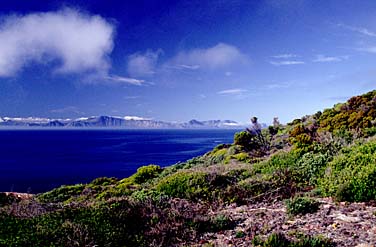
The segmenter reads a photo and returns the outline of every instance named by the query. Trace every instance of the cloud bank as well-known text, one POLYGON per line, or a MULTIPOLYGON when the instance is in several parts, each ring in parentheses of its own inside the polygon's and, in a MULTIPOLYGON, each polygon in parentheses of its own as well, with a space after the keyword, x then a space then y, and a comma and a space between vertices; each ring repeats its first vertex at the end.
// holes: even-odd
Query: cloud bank
POLYGON ((110 66, 108 57, 113 48, 114 26, 103 18, 97 15, 91 15, 85 14, 73 9, 65 9, 57 12, 48 12, 9 16, 5 17, 0 24, 0 77, 13 76, 23 68, 31 63, 48 64, 46 63, 58 64, 54 71, 62 73, 98 72, 106 74, 110 66))
POLYGON ((289 60, 285 61, 270 61, 270 65, 271 64, 275 66, 281 66, 292 65, 296 65, 305 64, 305 62, 304 61, 294 60, 289 60))
POLYGON ((182 51, 177 54, 168 64, 173 67, 177 67, 189 69, 194 69, 205 68, 214 69, 221 68, 227 66, 246 62, 246 56, 242 54, 238 48, 234 46, 223 43, 218 43, 217 45, 204 49, 194 49, 186 51, 182 51))
POLYGON ((332 62, 340 62, 348 59, 348 56, 327 56, 320 54, 318 55, 317 55, 315 59, 314 58, 313 62, 319 62, 323 63, 332 62))
POLYGON ((149 50, 144 53, 145 54, 137 53, 129 56, 128 60, 127 69, 128 73, 132 76, 149 76, 155 74, 157 63, 159 57, 163 52, 160 48, 156 51, 149 50))
POLYGON ((272 56, 271 56, 272 58, 281 59, 285 59, 298 57, 298 55, 289 53, 285 54, 280 54, 272 56))
POLYGON ((351 26, 343 24, 338 24, 338 26, 354 32, 356 32, 363 35, 372 37, 376 37, 376 32, 374 32, 366 28, 362 27, 351 26))
POLYGON ((140 86, 144 84, 145 82, 145 80, 137 79, 133 78, 125 77, 114 75, 110 76, 107 76, 106 79, 111 82, 117 83, 132 84, 130 85, 140 86))
POLYGON ((376 46, 370 46, 368 47, 356 48, 356 50, 363 52, 372 53, 376 53, 376 46))
POLYGON ((230 89, 219 91, 218 90, 217 94, 222 95, 240 95, 246 93, 248 90, 237 88, 233 89, 230 89))

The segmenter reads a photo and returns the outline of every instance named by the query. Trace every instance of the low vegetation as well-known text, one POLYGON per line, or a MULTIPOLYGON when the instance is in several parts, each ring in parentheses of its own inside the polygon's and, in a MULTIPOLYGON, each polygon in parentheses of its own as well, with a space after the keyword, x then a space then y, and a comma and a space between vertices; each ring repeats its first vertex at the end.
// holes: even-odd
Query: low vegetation
POLYGON ((262 241, 260 237, 255 237, 252 242, 254 246, 267 247, 331 247, 336 245, 333 242, 328 239, 322 237, 302 236, 298 236, 296 240, 292 240, 287 238, 286 236, 281 233, 272 233, 267 239, 263 240, 262 241))
POLYGON ((315 213, 319 208, 319 202, 318 202, 314 199, 306 197, 297 197, 286 200, 286 203, 287 213, 291 215, 295 215, 311 213, 315 213))
MULTIPOLYGON (((232 204, 237 206, 263 202, 270 202, 284 200, 287 213, 292 217, 296 217, 316 212, 319 208, 317 197, 331 197, 338 201, 357 202, 376 201, 376 99, 376 90, 363 95, 351 98, 348 102, 336 105, 330 109, 297 119, 283 126, 275 118, 273 125, 262 130, 256 118, 252 118, 252 127, 240 132, 235 135, 233 144, 221 144, 205 155, 165 168, 154 165, 140 167, 134 175, 120 180, 113 178, 98 178, 87 184, 68 185, 25 199, 10 196, 4 193, 0 193, 0 246, 187 246, 206 234, 234 229, 239 223, 229 215, 224 214, 220 211, 232 204)), ((251 245, 258 246, 334 246, 334 242, 318 236, 301 235, 292 237, 282 233, 274 233, 267 236, 253 236, 251 245)), ((236 238, 243 239, 248 233, 244 231, 235 231, 236 238)))

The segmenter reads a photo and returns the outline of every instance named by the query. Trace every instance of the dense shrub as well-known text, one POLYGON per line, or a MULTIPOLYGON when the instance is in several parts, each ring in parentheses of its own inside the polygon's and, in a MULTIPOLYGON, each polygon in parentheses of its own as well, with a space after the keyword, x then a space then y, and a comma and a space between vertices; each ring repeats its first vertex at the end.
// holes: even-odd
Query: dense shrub
POLYGON ((146 166, 143 166, 137 169, 137 172, 133 175, 132 176, 134 180, 135 183, 140 184, 144 183, 151 179, 155 178, 160 174, 162 170, 160 166, 154 165, 150 165, 146 166))
POLYGON ((1 216, 0 225, 0 245, 5 246, 105 246, 146 246, 143 240, 143 229, 147 222, 147 217, 143 218, 142 207, 130 204, 125 201, 107 205, 102 205, 94 207, 66 208, 36 217, 23 219, 5 215, 1 216))
POLYGON ((241 162, 243 162, 247 163, 251 161, 251 159, 249 155, 247 153, 241 152, 242 153, 235 154, 231 156, 231 158, 241 162))
POLYGON ((195 219, 191 221, 186 222, 187 226, 195 229, 199 232, 201 233, 208 232, 217 232, 225 230, 233 229, 236 225, 234 221, 227 216, 222 214, 212 217, 206 217, 195 219))
POLYGON ((297 162, 297 166, 299 174, 301 175, 305 182, 306 182, 310 185, 316 185, 317 183, 318 178, 322 177, 325 171, 326 164, 330 161, 331 157, 331 156, 327 154, 309 152, 309 153, 304 154, 301 159, 297 162))
POLYGON ((264 241, 255 240, 253 241, 255 246, 274 247, 287 247, 290 245, 290 241, 281 233, 273 233, 264 241))
POLYGON ((95 179, 89 184, 91 185, 98 186, 102 186, 113 185, 118 181, 117 178, 111 177, 112 178, 106 177, 100 177, 95 179))
POLYGON ((295 167, 299 159, 300 158, 298 154, 294 152, 279 152, 273 155, 267 160, 254 165, 255 169, 256 172, 267 173, 272 173, 278 170, 295 167))
POLYGON ((344 144, 351 144, 353 142, 355 134, 354 131, 348 130, 345 125, 344 127, 339 128, 333 131, 333 135, 343 141, 344 144))
POLYGON ((147 246, 177 246, 177 243, 193 239, 197 235, 198 227, 202 226, 204 231, 217 231, 221 229, 229 229, 232 225, 231 220, 227 217, 220 216, 211 218, 206 216, 207 208, 192 203, 188 204, 184 201, 164 199, 157 202, 124 199, 116 200, 112 199, 99 204, 67 206, 42 215, 26 218, 15 217, 10 215, 0 214, 0 246, 8 247, 45 246, 108 246, 120 247, 147 246), (187 227, 187 222, 204 222, 200 224, 196 224, 192 227, 187 227))
POLYGON ((376 141, 372 141, 362 145, 358 145, 345 149, 342 154, 334 158, 332 162, 329 163, 323 178, 319 179, 319 187, 325 196, 334 196, 341 201, 367 201, 376 199, 376 141))
POLYGON ((257 128, 247 129, 247 131, 242 131, 235 134, 234 139, 234 145, 238 145, 239 146, 244 150, 252 153, 253 156, 257 157, 257 156, 261 157, 261 156, 265 155, 270 148, 270 141, 269 143, 270 138, 266 138, 269 134, 268 130, 261 130, 261 125, 257 128))
POLYGON ((151 190, 141 189, 143 190, 138 190, 132 193, 130 197, 130 198, 134 200, 143 202, 150 201, 155 202, 160 200, 166 197, 167 196, 163 193, 155 190, 151 190))
POLYGON ((45 193, 38 195, 38 199, 43 202, 55 202, 53 203, 59 202, 63 202, 71 198, 72 197, 80 195, 85 188, 85 185, 81 184, 76 184, 78 185, 65 185, 45 193))
POLYGON ((252 141, 252 135, 247 131, 243 131, 236 133, 234 137, 234 143, 235 145, 239 145, 245 148, 247 148, 250 144, 252 141))
POLYGON ((319 208, 319 202, 311 198, 305 197, 296 197, 291 199, 286 200, 285 204, 286 202, 287 213, 291 215, 297 215, 301 214, 304 215, 304 214, 317 212, 319 208))
POLYGON ((372 128, 368 128, 364 129, 364 135, 368 137, 375 136, 376 134, 376 127, 370 127, 372 128))
POLYGON ((333 131, 345 128, 347 130, 353 130, 358 129, 362 130, 373 127, 374 123, 374 119, 376 119, 376 90, 367 93, 360 96, 356 96, 351 98, 344 104, 339 104, 333 108, 324 110, 322 114, 319 119, 320 128, 333 132, 333 131))
POLYGON ((215 174, 211 174, 203 172, 189 171, 181 171, 161 179, 155 187, 156 190, 165 194, 172 197, 181 198, 187 199, 195 201, 200 200, 212 200, 221 194, 223 189, 225 188, 231 183, 226 176, 215 174))
POLYGON ((156 186, 157 191, 163 192, 167 195, 174 197, 190 199, 205 198, 209 198, 210 189, 209 191, 210 183, 209 185, 208 176, 206 173, 198 172, 178 172, 169 176, 168 176, 160 181, 156 186))
POLYGON ((227 156, 228 158, 228 150, 227 148, 223 148, 223 149, 214 150, 208 154, 208 158, 209 164, 216 164, 223 163, 226 159, 227 156))
POLYGON ((100 200, 106 200, 113 197, 121 197, 131 195, 137 188, 137 186, 133 184, 133 182, 131 179, 128 178, 121 180, 119 183, 114 186, 107 188, 97 195, 96 198, 100 200))
POLYGON ((237 198, 237 202, 247 201, 250 202, 266 200, 272 199, 281 199, 288 198, 292 196, 301 189, 298 186, 298 182, 300 178, 289 169, 280 169, 273 172, 269 174, 258 174, 239 182, 237 186, 232 190, 233 197, 237 198), (234 190, 236 187, 238 191, 234 190))
POLYGON ((219 150, 230 148, 232 145, 228 144, 221 144, 217 145, 217 146, 213 148, 212 152, 215 152, 219 150))

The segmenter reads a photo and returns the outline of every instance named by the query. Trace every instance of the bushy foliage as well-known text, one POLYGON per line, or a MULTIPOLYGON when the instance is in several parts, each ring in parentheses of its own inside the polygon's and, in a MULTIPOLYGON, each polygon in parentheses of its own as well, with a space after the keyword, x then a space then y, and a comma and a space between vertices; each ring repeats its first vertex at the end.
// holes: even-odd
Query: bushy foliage
POLYGON ((166 197, 167 196, 163 193, 155 190, 151 190, 143 189, 142 190, 138 190, 132 193, 130 197, 132 199, 138 201, 145 202, 149 200, 150 201, 154 201, 152 202, 158 201, 166 197))
POLYGON ((243 131, 236 133, 234 137, 234 143, 235 145, 239 145, 245 148, 248 148, 252 141, 252 136, 250 132, 246 131, 243 131))
POLYGON ((143 166, 137 169, 137 172, 132 176, 135 183, 140 184, 144 183, 151 179, 155 178, 160 174, 162 170, 160 166, 154 165, 150 165, 146 166, 143 166))
POLYGON ((146 224, 145 219, 142 218, 141 208, 124 201, 118 203, 107 205, 100 205, 95 207, 65 208, 60 211, 56 211, 32 218, 18 218, 10 216, 1 216, 0 225, 0 244, 4 246, 92 246, 96 245, 101 246, 106 246, 109 244, 112 246, 144 246, 142 232, 142 224, 146 224))
POLYGON ((216 232, 219 231, 230 229, 234 227, 234 221, 229 218, 228 216, 220 214, 215 217, 211 219, 212 227, 211 225, 211 230, 216 232))
POLYGON ((227 148, 224 148, 220 149, 214 150, 208 154, 209 159, 209 163, 212 164, 216 164, 223 163, 226 159, 228 156, 228 150, 227 148))
POLYGON ((85 185, 81 184, 76 184, 78 185, 65 185, 45 193, 40 194, 37 198, 41 201, 44 202, 49 202, 54 203, 59 202, 63 202, 71 198, 72 197, 79 196, 85 188, 85 185))
POLYGON ((342 154, 334 158, 333 161, 329 163, 323 178, 319 180, 319 187, 325 196, 334 196, 341 201, 367 201, 376 199, 376 141, 372 141, 361 145, 358 145, 345 149, 342 154))
POLYGON ((329 109, 325 109, 322 113, 320 112, 309 116, 305 116, 300 119, 296 119, 287 125, 287 128, 289 132, 289 141, 293 146, 294 150, 302 155, 307 152, 313 151, 315 143, 320 143, 320 133, 325 132, 329 132, 335 137, 341 139, 342 143, 347 145, 351 143, 356 139, 360 137, 369 137, 376 134, 376 90, 360 96, 351 97, 346 103, 340 103, 329 109))
POLYGON ((252 240, 252 244, 255 246, 266 247, 333 247, 337 245, 328 239, 318 236, 306 236, 304 235, 300 236, 296 241, 287 239, 285 235, 281 233, 272 233, 266 240, 262 240, 261 238, 257 236, 252 240))
POLYGON ((202 172, 186 171, 182 171, 171 175, 164 178, 159 181, 155 188, 156 190, 165 194, 172 197, 183 198, 193 200, 211 200, 218 189, 226 187, 229 183, 224 176, 202 172))
POLYGON ((256 173, 257 172, 264 173, 272 173, 278 170, 295 167, 299 159, 299 155, 293 152, 278 152, 270 157, 270 158, 266 160, 254 165, 256 173))
POLYGON ((320 119, 321 121, 320 126, 330 129, 335 129, 340 127, 347 126, 351 129, 362 128, 368 128, 373 125, 372 120, 374 120, 376 116, 376 112, 375 108, 376 104, 376 91, 373 91, 366 94, 360 96, 356 96, 349 99, 347 103, 343 104, 339 107, 324 111, 323 115, 320 119))
POLYGON ((130 195, 137 189, 138 185, 134 185, 133 179, 127 178, 125 179, 124 179, 119 182, 114 186, 109 187, 102 191, 101 193, 97 194, 96 198, 100 200, 105 200, 109 199, 113 197, 122 197, 130 195))
POLYGON ((163 169, 159 175, 158 177, 165 177, 178 171, 184 169, 188 169, 201 165, 205 163, 205 156, 199 156, 186 161, 187 162, 180 162, 176 164, 163 168, 163 169))
POLYGON ((112 185, 117 184, 115 183, 119 180, 117 178, 111 177, 112 178, 106 177, 101 177, 94 179, 90 184, 90 185, 97 186, 105 186, 112 185))
POLYGON ((246 153, 244 152, 240 152, 242 153, 235 154, 229 157, 232 159, 234 159, 241 162, 248 163, 251 161, 251 157, 246 153))
POLYGON ((279 169, 267 174, 257 174, 239 182, 237 185, 232 187, 232 196, 236 198, 236 202, 240 203, 244 202, 251 202, 267 200, 272 199, 281 199, 288 198, 292 196, 301 189, 298 186, 300 178, 291 170, 287 169, 279 169))
POLYGON ((113 200, 93 205, 67 206, 35 217, 22 218, 11 215, 0 214, 0 246, 20 247, 27 246, 119 246, 155 246, 157 242, 159 246, 175 246, 177 242, 182 242, 192 239, 198 231, 197 227, 187 227, 187 222, 206 222, 207 229, 228 229, 232 221, 226 217, 210 218, 205 215, 206 209, 201 206, 196 206, 192 204, 187 205, 184 201, 171 200, 164 198, 157 202, 151 201, 120 199, 122 200, 113 200))
POLYGON ((225 230, 233 229, 235 227, 235 223, 232 219, 225 215, 219 214, 219 215, 212 217, 200 219, 195 219, 194 221, 188 222, 187 222, 189 226, 195 229, 199 232, 203 233, 204 232, 217 232, 225 230))
POLYGON ((319 118, 320 128, 332 131, 339 129, 345 128, 349 130, 354 129, 363 129, 372 127, 376 123, 372 122, 376 119, 376 90, 360 96, 356 96, 351 98, 344 104, 340 104, 336 107, 330 109, 326 109, 319 118))
POLYGON ((242 147, 243 150, 250 152, 252 152, 252 155, 256 157, 258 156, 262 156, 266 154, 270 147, 270 142, 269 144, 268 138, 266 138, 268 131, 269 130, 253 129, 247 129, 246 131, 242 131, 235 134, 234 139, 234 145, 238 145, 238 146, 242 147))
POLYGON ((331 159, 332 158, 329 154, 325 153, 318 153, 311 152, 304 154, 297 162, 297 166, 298 172, 304 180, 304 181, 308 183, 308 185, 316 185, 319 178, 322 177, 325 171, 326 166, 331 159))
POLYGON ((209 189, 209 185, 208 178, 207 174, 200 172, 178 172, 169 176, 168 176, 160 181, 156 186, 156 190, 164 193, 167 195, 174 197, 190 199, 194 199, 199 197, 204 198, 208 198, 210 193, 209 189))
MULTIPOLYGON (((363 130, 363 134, 367 137, 375 136, 376 134, 376 127, 372 127, 370 128, 366 128, 363 130)), ((372 121, 375 122, 375 121, 376 120, 372 121)))
POLYGON ((265 240, 264 245, 264 246, 273 247, 278 247, 276 246, 283 247, 287 247, 290 245, 290 241, 281 233, 273 233, 265 240))
POLYGON ((319 208, 319 202, 318 202, 314 199, 307 197, 294 197, 296 198, 289 199, 285 201, 287 210, 287 213, 291 215, 299 215, 299 214, 303 215, 308 213, 312 213, 316 212, 319 208))

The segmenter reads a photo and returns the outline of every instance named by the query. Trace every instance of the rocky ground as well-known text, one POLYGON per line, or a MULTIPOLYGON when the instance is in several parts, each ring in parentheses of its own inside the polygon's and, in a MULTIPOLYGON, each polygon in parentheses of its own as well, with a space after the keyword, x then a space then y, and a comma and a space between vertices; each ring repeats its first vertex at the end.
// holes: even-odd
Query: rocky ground
POLYGON ((6 192, 4 193, 8 196, 13 196, 14 198, 23 199, 21 200, 30 199, 34 196, 31 194, 26 193, 10 192, 6 192))
POLYGON ((351 247, 349 246, 366 247, 376 246, 376 203, 335 203, 329 198, 318 199, 321 203, 320 208, 316 213, 297 216, 291 216, 286 213, 286 207, 283 202, 279 201, 265 203, 260 203, 243 206, 230 205, 217 212, 211 212, 211 214, 220 214, 229 216, 237 222, 237 226, 231 230, 222 231, 218 233, 206 233, 200 241, 192 246, 235 246, 239 247, 244 246, 252 246, 251 241, 255 235, 266 236, 273 232, 282 232, 287 236, 293 238, 297 234, 301 233, 309 235, 320 235, 332 239, 338 246, 351 247))

